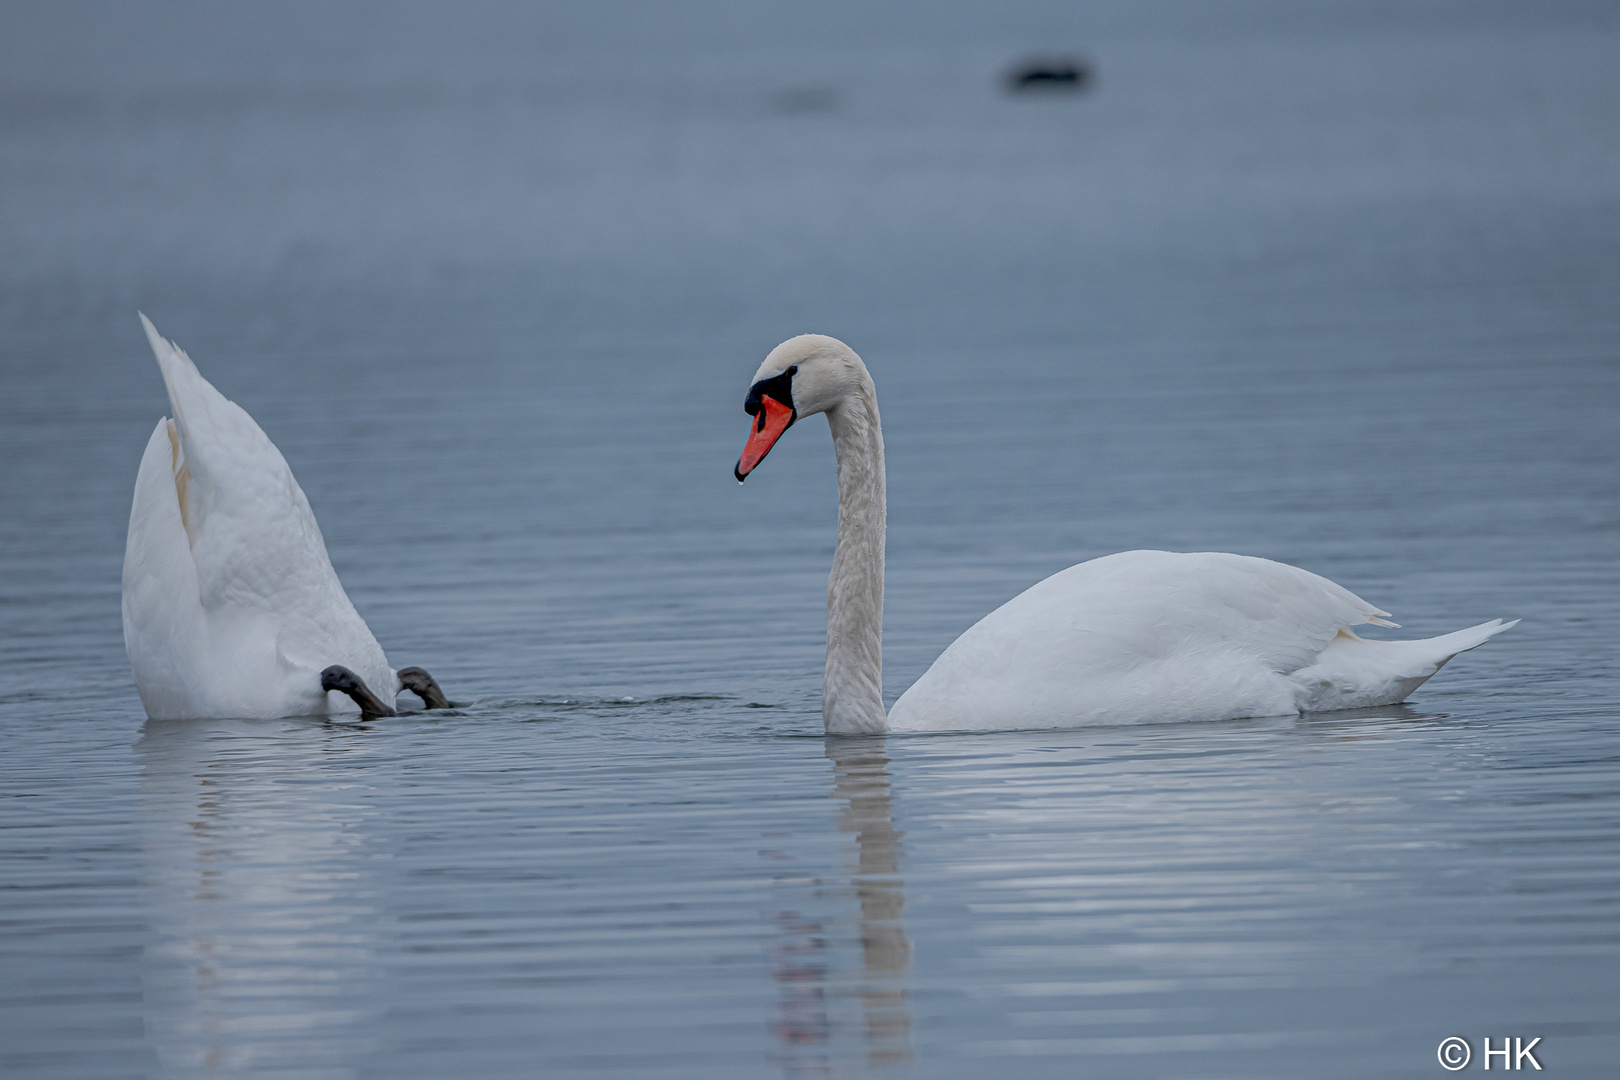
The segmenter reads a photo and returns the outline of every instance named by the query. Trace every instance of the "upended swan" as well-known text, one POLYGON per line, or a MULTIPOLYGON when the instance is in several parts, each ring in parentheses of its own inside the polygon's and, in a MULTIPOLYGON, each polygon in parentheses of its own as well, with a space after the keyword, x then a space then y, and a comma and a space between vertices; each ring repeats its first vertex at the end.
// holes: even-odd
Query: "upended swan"
POLYGON ((337 579, 311 508, 282 455, 245 410, 218 393, 182 351, 163 338, 143 313, 140 317, 167 387, 173 418, 160 420, 148 442, 136 481, 125 555, 122 606, 125 641, 140 699, 152 719, 265 718, 350 711, 350 699, 366 718, 395 715, 391 702, 402 689, 412 690, 432 709, 449 705, 433 678, 419 667, 395 671, 337 579))
POLYGON ((1423 641, 1364 640, 1350 629, 1362 624, 1394 626, 1383 611, 1323 577, 1283 563, 1235 554, 1130 551, 1079 563, 1036 584, 981 619, 955 640, 885 714, 881 684, 881 635, 886 507, 884 451, 874 384, 862 360, 841 340, 805 334, 775 347, 758 370, 744 407, 755 418, 734 473, 739 482, 756 468, 785 430, 801 418, 825 412, 835 447, 839 490, 838 535, 828 590, 828 634, 823 684, 823 716, 827 733, 990 730, 1271 716, 1392 704, 1403 700, 1450 659, 1516 624, 1497 620, 1423 641))

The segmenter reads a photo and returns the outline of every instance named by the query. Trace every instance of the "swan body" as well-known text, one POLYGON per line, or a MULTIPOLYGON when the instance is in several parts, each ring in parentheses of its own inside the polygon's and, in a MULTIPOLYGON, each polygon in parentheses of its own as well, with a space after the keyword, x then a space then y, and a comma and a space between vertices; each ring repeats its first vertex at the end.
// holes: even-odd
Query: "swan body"
POLYGON ((322 672, 332 664, 343 664, 391 703, 402 683, 338 581, 310 505, 280 452, 245 410, 218 393, 183 352, 160 336, 144 314, 140 317, 163 375, 173 415, 157 423, 141 461, 131 513, 123 574, 123 621, 127 651, 143 706, 151 718, 274 717, 355 711, 347 697, 322 690, 322 672))
POLYGON ((1326 578, 1286 564, 1235 554, 1129 551, 1087 561, 1048 577, 986 616, 961 635, 895 703, 888 716, 889 730, 950 730, 1160 722, 1276 715, 1387 704, 1403 700, 1454 655, 1507 628, 1499 620, 1435 639, 1391 642, 1362 639, 1350 627, 1383 621, 1384 613, 1326 578))
POLYGON ((819 335, 802 335, 775 348, 757 373, 744 408, 756 418, 735 472, 740 481, 757 466, 784 431, 803 416, 825 412, 834 439, 839 480, 839 535, 828 592, 829 628, 823 687, 823 719, 828 733, 986 730, 1240 718, 1384 705, 1401 701, 1454 657, 1515 624, 1496 620, 1435 638, 1404 641, 1364 640, 1351 628, 1368 623, 1392 627, 1384 612, 1335 583, 1308 571, 1260 558, 1222 553, 1124 552, 1080 563, 1039 582, 968 628, 885 715, 881 691, 881 625, 885 498, 882 436, 873 383, 861 359, 841 341, 819 335))

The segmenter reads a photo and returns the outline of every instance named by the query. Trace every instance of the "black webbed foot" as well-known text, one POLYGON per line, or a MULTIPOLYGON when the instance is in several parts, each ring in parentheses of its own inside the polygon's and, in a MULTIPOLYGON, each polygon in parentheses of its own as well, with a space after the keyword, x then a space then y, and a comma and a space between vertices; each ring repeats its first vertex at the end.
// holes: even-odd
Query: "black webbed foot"
POLYGON ((338 691, 350 696, 360 708, 362 720, 396 716, 395 710, 376 696, 359 676, 342 665, 332 665, 321 672, 321 686, 324 691, 338 691))
POLYGON ((397 671, 404 689, 419 696, 428 710, 450 708, 451 704, 433 677, 423 668, 414 666, 397 671))

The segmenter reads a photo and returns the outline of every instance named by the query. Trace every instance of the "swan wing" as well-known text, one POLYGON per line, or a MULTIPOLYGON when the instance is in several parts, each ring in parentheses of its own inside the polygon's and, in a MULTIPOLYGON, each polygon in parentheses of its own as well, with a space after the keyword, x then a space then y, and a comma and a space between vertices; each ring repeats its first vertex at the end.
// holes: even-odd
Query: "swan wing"
POLYGON ((1119 613, 1122 620, 1142 624, 1151 619, 1157 646, 1166 656, 1191 650, 1245 654, 1280 675, 1308 666, 1344 627, 1373 623, 1392 627, 1387 613, 1330 580, 1300 568, 1262 558, 1221 553, 1130 552, 1107 572, 1121 578, 1125 589, 1152 600, 1119 613))

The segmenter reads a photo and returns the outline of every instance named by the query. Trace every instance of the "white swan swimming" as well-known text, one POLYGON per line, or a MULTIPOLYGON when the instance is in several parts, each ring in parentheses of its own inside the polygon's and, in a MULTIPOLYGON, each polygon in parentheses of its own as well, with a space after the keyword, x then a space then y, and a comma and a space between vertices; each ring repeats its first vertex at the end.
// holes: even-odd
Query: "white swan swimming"
POLYGON ((823 686, 823 717, 828 733, 1009 729, 1235 718, 1384 705, 1401 701, 1454 657, 1516 624, 1498 620, 1423 641, 1378 641, 1359 638, 1350 628, 1364 623, 1394 627, 1380 610, 1324 577, 1270 560, 1224 553, 1124 552, 1084 562, 1044 579, 986 616, 955 640, 885 716, 881 685, 881 631, 886 507, 884 451, 874 384, 862 360, 846 344, 827 336, 803 334, 776 347, 759 368, 744 407, 755 419, 734 473, 740 482, 756 467, 787 428, 803 417, 825 412, 835 446, 839 489, 838 536, 828 590, 828 636, 823 686))
POLYGON ((392 715, 394 695, 410 688, 431 708, 448 705, 433 678, 417 667, 396 673, 338 581, 310 506, 280 452, 249 415, 206 381, 186 354, 160 336, 143 313, 141 320, 162 372, 174 417, 160 421, 147 444, 136 482, 124 562, 122 610, 127 651, 143 707, 152 719, 236 717, 263 718, 351 711, 350 698, 365 717, 392 715))

